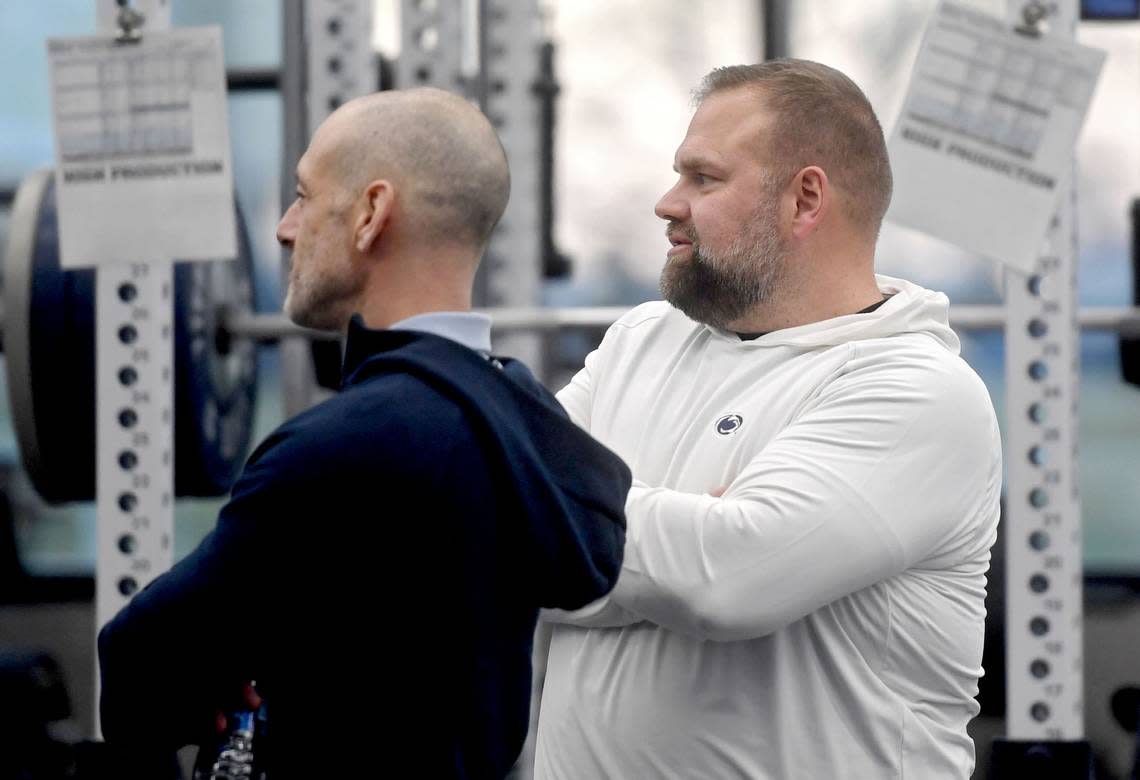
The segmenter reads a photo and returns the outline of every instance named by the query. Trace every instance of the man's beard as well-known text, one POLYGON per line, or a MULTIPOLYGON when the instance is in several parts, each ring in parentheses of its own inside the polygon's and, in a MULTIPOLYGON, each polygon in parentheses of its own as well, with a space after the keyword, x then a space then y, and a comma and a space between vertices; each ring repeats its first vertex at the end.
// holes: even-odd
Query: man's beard
POLYGON ((692 242, 688 256, 676 256, 667 261, 660 278, 660 291, 666 300, 693 320, 724 329, 732 322, 740 319, 755 305, 771 299, 783 284, 787 265, 787 247, 778 234, 775 216, 775 202, 761 205, 725 253, 717 253, 701 246, 694 227, 682 228, 671 222, 666 232, 682 234, 692 242))
POLYGON ((357 281, 350 274, 350 268, 323 268, 303 267, 290 281, 283 309, 293 322, 303 327, 324 330, 342 330, 352 312, 349 302, 359 290, 357 281))

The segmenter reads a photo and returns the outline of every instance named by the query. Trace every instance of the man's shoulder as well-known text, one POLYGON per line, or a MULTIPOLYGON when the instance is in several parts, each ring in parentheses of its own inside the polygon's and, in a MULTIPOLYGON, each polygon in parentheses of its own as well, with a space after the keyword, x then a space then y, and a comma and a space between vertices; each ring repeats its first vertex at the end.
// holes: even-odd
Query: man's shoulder
POLYGON ((860 368, 894 375, 916 384, 934 388, 943 387, 947 390, 985 391, 984 384, 974 369, 955 351, 949 349, 939 340, 924 332, 910 332, 882 338, 853 342, 851 369, 860 368))
POLYGON ((284 422, 263 443, 257 450, 299 450, 309 452, 328 452, 331 444, 342 449, 356 443, 372 443, 370 450, 377 454, 396 449, 399 445, 433 440, 448 431, 457 431, 463 417, 456 403, 423 379, 408 374, 383 374, 349 387, 284 422))
POLYGON ((910 333, 888 338, 853 343, 854 349, 836 391, 868 404, 887 404, 899 418, 913 421, 927 418, 937 425, 954 428, 960 432, 987 435, 996 429, 996 416, 989 392, 977 372, 960 356, 923 333, 910 333))
POLYGON ((375 375, 338 393, 310 410, 297 420, 299 427, 319 433, 332 427, 380 431, 413 423, 417 429, 436 429, 454 424, 461 415, 458 402, 439 385, 432 382, 429 377, 408 373, 393 372, 375 375))
POLYGON ((650 346, 663 347, 671 347, 694 330, 705 327, 690 319, 666 301, 650 301, 636 306, 619 318, 607 331, 604 342, 609 348, 638 349, 650 346))
POLYGON ((439 449, 443 441, 451 448, 474 445, 474 430, 485 424, 497 427, 516 425, 522 417, 539 415, 552 409, 564 416, 560 406, 523 364, 509 359, 499 368, 481 357, 467 364, 396 360, 389 366, 372 366, 373 370, 333 396, 290 419, 274 433, 279 443, 302 447, 337 441, 382 443, 390 450, 406 446, 439 449), (533 403, 521 403, 520 393, 533 403), (535 403, 543 408, 536 412, 535 403))
POLYGON ((658 300, 641 303, 635 306, 619 318, 612 327, 616 329, 629 330, 641 329, 672 320, 678 317, 685 319, 675 308, 665 301, 658 300))

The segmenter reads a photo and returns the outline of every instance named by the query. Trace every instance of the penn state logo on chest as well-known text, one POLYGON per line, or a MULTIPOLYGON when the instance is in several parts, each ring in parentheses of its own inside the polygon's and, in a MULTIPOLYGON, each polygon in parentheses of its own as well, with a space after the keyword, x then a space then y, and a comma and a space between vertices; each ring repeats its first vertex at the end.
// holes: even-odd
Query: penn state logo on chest
POLYGON ((714 428, 717 434, 726 436, 734 434, 738 431, 743 424, 743 419, 741 415, 737 414, 728 414, 719 418, 716 422, 714 428))

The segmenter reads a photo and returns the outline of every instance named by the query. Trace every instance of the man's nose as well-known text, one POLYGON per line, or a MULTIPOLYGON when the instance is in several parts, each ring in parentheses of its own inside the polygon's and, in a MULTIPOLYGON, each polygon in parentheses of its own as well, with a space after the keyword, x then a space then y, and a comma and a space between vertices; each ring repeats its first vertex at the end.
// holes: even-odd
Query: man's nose
POLYGON ((680 182, 677 183, 659 199, 654 209, 655 215, 664 220, 674 222, 683 222, 688 220, 689 214, 688 204, 677 192, 680 182))
POLYGON ((295 214, 297 206, 296 200, 287 210, 279 222, 276 231, 276 238, 281 245, 288 248, 292 248, 296 232, 296 221, 295 214))

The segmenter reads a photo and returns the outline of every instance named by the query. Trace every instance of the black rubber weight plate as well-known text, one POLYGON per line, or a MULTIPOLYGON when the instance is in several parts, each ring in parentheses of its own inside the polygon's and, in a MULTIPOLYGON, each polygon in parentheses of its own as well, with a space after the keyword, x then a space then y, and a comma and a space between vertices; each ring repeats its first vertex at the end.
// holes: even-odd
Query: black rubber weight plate
MULTIPOLYGON (((25 464, 34 485, 45 499, 54 503, 94 499, 95 491, 95 361, 94 270, 61 270, 59 262, 57 217, 51 171, 40 171, 24 180, 17 195, 5 272, 5 343, 13 417, 25 464), (9 285, 27 285, 26 289, 12 289, 9 285), (16 222, 31 219, 34 225, 16 222)), ((239 255, 237 261, 177 264, 175 272, 174 316, 175 418, 175 491, 177 496, 214 496, 226 493, 238 475, 249 445, 256 392, 256 346, 247 340, 218 338, 214 325, 219 302, 244 311, 253 311, 253 263, 244 219, 237 209, 239 255)))

